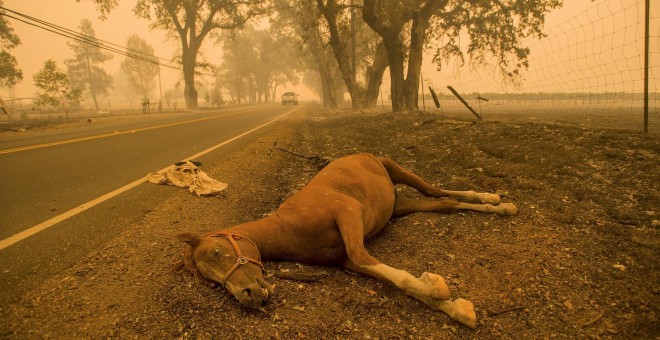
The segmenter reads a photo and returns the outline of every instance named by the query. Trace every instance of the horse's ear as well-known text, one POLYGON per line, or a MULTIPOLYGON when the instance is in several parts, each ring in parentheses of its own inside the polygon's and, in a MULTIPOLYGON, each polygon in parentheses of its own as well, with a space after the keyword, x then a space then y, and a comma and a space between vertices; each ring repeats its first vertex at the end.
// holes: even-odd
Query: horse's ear
POLYGON ((197 235, 189 232, 185 232, 177 235, 177 239, 188 244, 192 247, 194 248, 200 241, 201 240, 200 236, 197 235))
POLYGON ((201 276, 195 265, 192 255, 193 249, 200 241, 201 239, 198 235, 191 233, 186 232, 180 234, 176 237, 181 241, 186 243, 190 245, 190 247, 184 247, 182 255, 182 260, 176 263, 173 268, 177 272, 183 270, 181 269, 186 269, 192 273, 194 277, 198 282, 201 276))

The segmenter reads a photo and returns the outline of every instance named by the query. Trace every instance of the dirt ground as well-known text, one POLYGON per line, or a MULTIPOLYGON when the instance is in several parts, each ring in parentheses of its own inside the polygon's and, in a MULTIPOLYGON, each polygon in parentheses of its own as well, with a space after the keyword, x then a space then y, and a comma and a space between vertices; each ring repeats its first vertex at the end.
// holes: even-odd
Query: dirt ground
MULTIPOLYGON (((81 259, 77 265, 27 294, 19 304, 1 307, 0 338, 193 338, 210 339, 239 338, 554 338, 660 338, 660 187, 660 145, 658 135, 627 131, 587 128, 574 124, 556 124, 520 118, 483 121, 473 126, 467 119, 417 112, 397 114, 350 114, 318 110, 292 115, 268 128, 268 132, 223 163, 205 163, 202 167, 210 176, 229 183, 229 190, 220 197, 197 198, 182 189, 162 186, 163 204, 97 251, 81 259), (196 282, 190 275, 169 270, 181 256, 182 245, 173 236, 182 231, 205 233, 264 216, 309 181, 319 168, 313 163, 273 147, 274 143, 291 151, 310 156, 338 157, 362 151, 389 157, 434 184, 450 189, 498 192, 521 209, 518 217, 503 217, 470 212, 447 214, 420 213, 393 221, 382 233, 366 243, 369 251, 384 262, 418 275, 427 270, 445 277, 454 298, 461 297, 472 301, 477 308, 478 329, 470 330, 386 284, 336 268, 313 267, 290 263, 267 263, 268 281, 275 284, 275 295, 260 312, 244 309, 217 285, 196 282), (272 277, 278 269, 295 273, 328 274, 309 283, 272 277)), ((399 188, 399 195, 418 196, 412 189, 399 188)))

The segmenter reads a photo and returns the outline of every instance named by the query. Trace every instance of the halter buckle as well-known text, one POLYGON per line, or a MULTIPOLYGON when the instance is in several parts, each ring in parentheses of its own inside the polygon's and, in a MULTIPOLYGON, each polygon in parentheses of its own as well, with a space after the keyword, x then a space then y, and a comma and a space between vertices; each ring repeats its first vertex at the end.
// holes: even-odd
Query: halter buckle
POLYGON ((247 264, 249 261, 246 257, 242 256, 238 256, 237 261, 240 265, 247 264))

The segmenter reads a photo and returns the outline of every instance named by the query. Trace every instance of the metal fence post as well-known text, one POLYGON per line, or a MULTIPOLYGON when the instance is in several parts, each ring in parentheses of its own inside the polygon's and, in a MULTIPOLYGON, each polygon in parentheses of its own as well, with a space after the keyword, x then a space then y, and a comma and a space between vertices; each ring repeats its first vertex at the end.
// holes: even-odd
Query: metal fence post
POLYGON ((649 58, 650 24, 650 0, 645 0, 645 38, 644 61, 645 65, 644 66, 644 132, 648 134, 648 110, 649 88, 649 58))

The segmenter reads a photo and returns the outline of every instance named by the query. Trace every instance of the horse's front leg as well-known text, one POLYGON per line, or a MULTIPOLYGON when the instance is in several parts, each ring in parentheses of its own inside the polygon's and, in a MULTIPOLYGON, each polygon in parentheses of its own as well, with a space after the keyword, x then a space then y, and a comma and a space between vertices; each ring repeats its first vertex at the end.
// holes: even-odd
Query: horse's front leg
POLYGON ((449 301, 450 293, 445 281, 441 276, 427 272, 423 273, 420 277, 416 277, 406 271, 389 266, 370 255, 363 244, 364 236, 364 226, 362 222, 361 210, 358 206, 348 207, 336 217, 336 222, 341 234, 346 250, 348 259, 343 263, 344 267, 350 270, 384 280, 403 290, 407 294, 414 297, 435 309, 445 312, 453 319, 471 328, 476 328, 476 314, 472 303, 463 299, 458 299, 454 301, 449 301))

